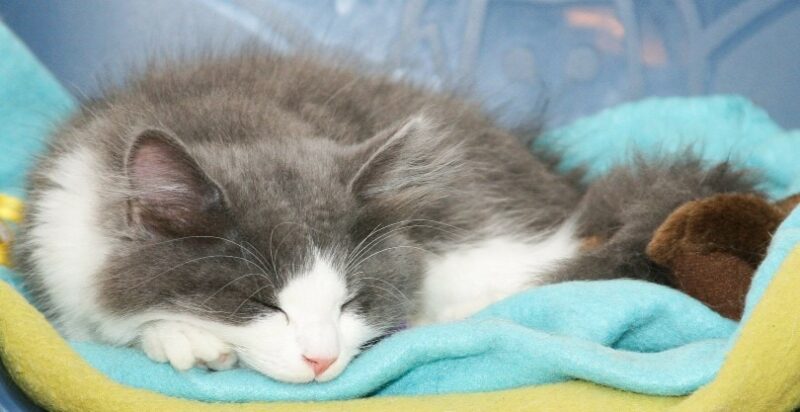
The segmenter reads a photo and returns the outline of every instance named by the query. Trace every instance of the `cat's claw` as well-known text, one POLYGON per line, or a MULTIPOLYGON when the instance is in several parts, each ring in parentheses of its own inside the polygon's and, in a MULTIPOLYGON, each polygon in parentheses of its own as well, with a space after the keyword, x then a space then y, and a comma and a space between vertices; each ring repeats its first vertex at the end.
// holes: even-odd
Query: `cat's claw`
POLYGON ((196 366, 217 370, 229 369, 237 363, 237 357, 228 344, 206 331, 186 323, 173 321, 158 321, 146 325, 142 330, 140 342, 141 347, 149 358, 160 363, 168 362, 177 370, 184 371, 196 366))

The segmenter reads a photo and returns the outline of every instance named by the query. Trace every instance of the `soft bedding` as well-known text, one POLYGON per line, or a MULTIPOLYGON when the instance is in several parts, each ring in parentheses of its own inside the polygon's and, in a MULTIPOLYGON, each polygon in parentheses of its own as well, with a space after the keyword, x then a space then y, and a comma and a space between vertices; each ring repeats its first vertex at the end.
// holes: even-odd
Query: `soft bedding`
MULTIPOLYGON (((581 380, 606 387, 573 382, 483 395, 451 395, 447 397, 391 398, 317 404, 319 410, 394 407, 425 409, 440 405, 486 405, 490 402, 510 402, 505 410, 537 402, 547 408, 585 396, 583 405, 658 408, 676 405, 720 405, 768 382, 781 389, 763 388, 763 405, 793 405, 800 393, 788 384, 800 368, 800 343, 787 329, 800 324, 800 318, 779 303, 800 293, 800 212, 795 210, 776 233, 769 254, 755 275, 742 325, 722 317, 686 295, 666 287, 630 280, 567 283, 534 289, 509 298, 462 322, 411 329, 398 333, 357 358, 340 377, 329 383, 298 385, 277 382, 249 370, 175 372, 170 366, 153 363, 137 350, 82 342, 65 342, 24 298, 26 291, 13 271, 0 267, 0 309, 0 354, 11 376, 38 402, 56 409, 90 410, 116 404, 123 411, 135 401, 146 409, 193 409, 201 405, 158 395, 210 402, 223 409, 270 407, 292 409, 294 404, 249 402, 346 400, 355 398, 483 392, 581 380), (691 398, 652 398, 632 393, 676 396, 689 394, 708 384, 691 398), (754 373, 746 358, 764 358, 754 373), (742 389, 740 382, 760 375, 764 377, 742 389), (221 402, 244 403, 225 406, 221 402)), ((690 142, 709 160, 730 159, 763 171, 769 183, 763 188, 776 198, 800 190, 800 133, 783 131, 761 110, 740 97, 654 99, 616 107, 547 134, 536 143, 565 152, 563 170, 588 164, 591 179, 635 148, 649 152, 680 149, 690 142)), ((4 27, 0 28, 0 193, 20 198, 24 173, 51 126, 75 107, 71 99, 4 27)))

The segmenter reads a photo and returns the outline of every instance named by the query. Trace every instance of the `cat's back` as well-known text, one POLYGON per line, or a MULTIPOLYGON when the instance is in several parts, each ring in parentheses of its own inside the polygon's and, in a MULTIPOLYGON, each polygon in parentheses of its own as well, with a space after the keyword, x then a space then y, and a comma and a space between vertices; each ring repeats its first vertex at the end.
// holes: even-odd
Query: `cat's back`
POLYGON ((334 169, 350 170, 333 153, 349 150, 348 146, 368 140, 414 118, 423 118, 432 127, 425 137, 432 146, 449 147, 459 152, 459 170, 466 171, 452 186, 465 189, 453 195, 447 203, 459 204, 460 192, 471 193, 467 208, 462 202, 460 208, 470 212, 461 220, 476 221, 474 214, 487 202, 500 209, 536 209, 534 225, 564 218, 579 195, 568 181, 551 173, 515 136, 495 124, 475 103, 448 93, 434 92, 391 77, 380 71, 358 66, 358 62, 327 56, 303 55, 284 55, 262 50, 246 50, 225 55, 179 60, 161 60, 140 71, 121 87, 109 89, 102 97, 84 105, 81 112, 55 136, 53 147, 32 177, 33 187, 52 168, 53 160, 83 149, 96 159, 96 175, 113 176, 124 174, 124 158, 133 137, 142 130, 160 128, 177 137, 191 155, 218 181, 232 181, 241 176, 266 174, 260 164, 272 158, 277 163, 293 163, 296 168, 305 170, 308 161, 334 169), (243 157, 251 158, 245 166, 243 157))
POLYGON ((474 129, 477 122, 485 127, 489 124, 476 105, 443 93, 435 93, 393 78, 376 69, 367 69, 356 62, 343 59, 305 55, 285 55, 262 51, 251 51, 222 56, 156 62, 134 74, 124 86, 110 89, 100 98, 86 104, 82 114, 74 121, 82 125, 100 115, 119 128, 131 129, 143 124, 160 125, 173 131, 187 141, 239 141, 244 138, 295 137, 322 137, 343 143, 356 143, 371 137, 388 126, 423 111, 437 120, 474 129))

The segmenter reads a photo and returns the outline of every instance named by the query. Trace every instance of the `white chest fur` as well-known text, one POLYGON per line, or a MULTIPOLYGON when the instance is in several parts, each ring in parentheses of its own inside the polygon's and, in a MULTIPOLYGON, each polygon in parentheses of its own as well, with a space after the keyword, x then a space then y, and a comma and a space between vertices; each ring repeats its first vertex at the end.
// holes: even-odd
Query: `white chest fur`
POLYGON ((61 330, 71 338, 86 339, 90 337, 92 320, 100 315, 95 294, 95 275, 109 252, 111 240, 103 236, 97 225, 97 216, 99 205, 97 195, 98 185, 93 158, 87 150, 78 150, 63 157, 48 176, 56 187, 43 192, 36 214, 32 216, 33 226, 30 237, 33 244, 33 259, 44 285, 48 291, 61 330))
POLYGON ((577 255, 580 245, 574 234, 574 226, 568 223, 557 230, 529 240, 522 240, 509 236, 499 236, 486 239, 480 242, 462 246, 429 260, 421 295, 421 309, 415 323, 420 324, 451 321, 465 318, 491 304, 511 295, 544 282, 544 276, 557 262, 577 255))

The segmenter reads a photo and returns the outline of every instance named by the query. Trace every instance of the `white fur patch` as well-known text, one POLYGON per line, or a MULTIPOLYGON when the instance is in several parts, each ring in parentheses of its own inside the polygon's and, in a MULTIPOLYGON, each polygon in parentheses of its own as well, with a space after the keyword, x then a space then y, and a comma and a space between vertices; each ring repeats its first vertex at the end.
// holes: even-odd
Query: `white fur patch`
POLYGON ((558 230, 540 238, 529 240, 521 240, 506 236, 493 237, 478 243, 461 247, 429 260, 421 294, 422 306, 415 323, 419 324, 443 322, 463 319, 504 298, 542 282, 542 276, 557 262, 574 256, 579 252, 580 242, 574 237, 574 225, 569 221, 558 230))
POLYGON ((278 294, 278 304, 288 316, 294 330, 298 345, 303 355, 313 358, 336 358, 339 352, 337 326, 341 303, 346 302, 347 290, 344 281, 332 265, 323 258, 317 256, 316 261, 310 272, 294 279, 278 294))
POLYGON ((32 216, 31 241, 33 245, 33 260, 58 314, 58 326, 65 335, 74 339, 89 339, 92 334, 92 325, 101 312, 97 304, 94 276, 102 265, 110 249, 112 240, 105 237, 99 229, 97 215, 99 206, 95 160, 88 150, 81 149, 60 159, 48 177, 59 186, 42 193, 38 213, 32 216))
POLYGON ((131 332, 141 333, 140 344, 151 359, 160 362, 168 361, 179 370, 187 369, 193 365, 204 364, 217 369, 208 359, 223 357, 225 362, 220 368, 229 367, 227 354, 232 353, 244 364, 268 376, 282 381, 298 383, 331 380, 340 374, 359 351, 362 344, 377 336, 377 331, 367 325, 364 319, 350 312, 341 313, 340 308, 347 298, 346 284, 340 274, 328 260, 317 255, 311 270, 292 279, 279 294, 279 305, 286 314, 272 313, 244 325, 236 326, 201 318, 193 315, 168 312, 151 312, 123 319, 112 325, 106 325, 106 334, 121 339, 135 339, 131 332), (304 360, 304 356, 311 358, 337 359, 326 371, 316 377, 311 366, 304 360))

